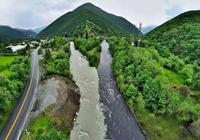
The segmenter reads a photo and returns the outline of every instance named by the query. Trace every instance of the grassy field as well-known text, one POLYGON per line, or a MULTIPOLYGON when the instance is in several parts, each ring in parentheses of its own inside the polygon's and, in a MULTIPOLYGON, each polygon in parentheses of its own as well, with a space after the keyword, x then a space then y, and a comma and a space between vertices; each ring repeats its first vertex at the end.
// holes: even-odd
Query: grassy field
POLYGON ((192 136, 188 135, 183 135, 183 132, 182 132, 184 128, 182 126, 181 128, 181 123, 177 121, 174 117, 167 116, 157 116, 152 113, 148 112, 150 111, 144 110, 140 111, 136 109, 135 110, 131 107, 132 112, 136 112, 135 113, 141 125, 148 135, 148 139, 153 140, 168 140, 172 138, 174 139, 172 140, 181 140, 179 139, 186 140, 192 140, 194 139, 192 136))
POLYGON ((23 135, 22 140, 30 140, 34 139, 37 135, 37 133, 41 130, 46 130, 50 124, 50 120, 48 116, 46 115, 42 115, 40 116, 36 119, 31 122, 29 126, 30 126, 28 129, 28 131, 33 132, 29 134, 25 132, 27 134, 23 135))
POLYGON ((11 65, 14 60, 18 57, 20 56, 0 56, 0 74, 2 74, 9 75, 10 73, 10 71, 8 69, 9 65, 11 65))
POLYGON ((6 66, 10 64, 15 60, 16 56, 0 56, 0 63, 1 61, 0 66, 6 66))

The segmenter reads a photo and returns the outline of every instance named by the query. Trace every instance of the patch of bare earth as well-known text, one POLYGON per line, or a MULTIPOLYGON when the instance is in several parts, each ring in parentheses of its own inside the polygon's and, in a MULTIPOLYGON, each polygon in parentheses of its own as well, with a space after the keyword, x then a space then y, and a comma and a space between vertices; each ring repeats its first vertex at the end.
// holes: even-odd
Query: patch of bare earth
MULTIPOLYGON (((75 83, 71 80, 67 78, 61 76, 55 75, 51 75, 53 76, 48 76, 41 84, 42 87, 39 87, 44 90, 43 91, 41 94, 45 94, 42 98, 40 97, 37 108, 40 110, 42 110, 38 108, 41 108, 40 105, 45 104, 47 103, 44 102, 49 102, 48 99, 45 100, 44 98, 50 98, 47 96, 50 96, 56 98, 56 102, 53 103, 48 105, 48 107, 43 109, 43 112, 48 114, 47 115, 52 119, 54 123, 54 127, 58 130, 63 130, 70 129, 70 131, 73 127, 73 123, 75 118, 76 118, 76 114, 79 110, 80 104, 80 94, 79 89, 75 83), (50 85, 50 87, 48 82, 52 82, 53 81, 57 82, 57 86, 50 85), (53 93, 51 92, 54 91, 53 93), (52 94, 47 94, 50 93, 52 94)), ((40 94, 40 88, 39 90, 38 94, 40 94)), ((37 95, 40 96, 42 96, 41 95, 37 95)))
POLYGON ((67 128, 68 128, 72 129, 73 125, 74 118, 76 117, 76 112, 78 112, 80 104, 79 99, 80 101, 80 95, 79 90, 75 83, 70 80, 66 78, 60 77, 57 76, 56 79, 60 80, 59 84, 57 100, 56 105, 55 103, 52 107, 51 105, 50 117, 52 117, 56 122, 60 122, 61 124, 62 125, 58 125, 57 128, 59 130, 63 130, 67 128))

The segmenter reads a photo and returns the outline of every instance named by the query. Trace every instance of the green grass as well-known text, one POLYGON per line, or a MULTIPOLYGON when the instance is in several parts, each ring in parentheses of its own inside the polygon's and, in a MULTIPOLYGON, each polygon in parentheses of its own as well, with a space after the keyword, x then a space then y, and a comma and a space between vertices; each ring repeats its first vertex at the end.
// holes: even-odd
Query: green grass
POLYGON ((2 70, 4 71, 0 71, 0 74, 9 75, 12 73, 7 69, 2 70))
POLYGON ((0 66, 6 66, 11 64, 16 58, 16 56, 0 56, 0 66))
POLYGON ((48 139, 57 140, 69 140, 69 134, 70 134, 68 129, 62 130, 59 129, 59 122, 55 120, 47 114, 44 113, 42 114, 30 123, 28 129, 26 130, 22 136, 21 140, 50 140, 48 139))
MULTIPOLYGON (((183 135, 182 131, 183 131, 180 123, 172 116, 166 116, 168 115, 162 116, 157 116, 150 112, 146 110, 138 111, 136 108, 135 112, 138 119, 143 128, 146 132, 148 135, 148 139, 153 140, 181 140, 191 140, 195 139, 190 135, 186 135, 188 134, 183 135)), ((133 108, 130 109, 133 111, 133 108)))
POLYGON ((18 56, 0 56, 0 74, 9 75, 11 73, 8 68, 16 58, 20 57, 18 56))
POLYGON ((166 69, 162 67, 161 66, 161 70, 162 74, 157 77, 158 78, 162 79, 162 82, 168 84, 172 86, 179 86, 183 84, 183 81, 180 75, 170 70, 166 69))
POLYGON ((51 120, 50 119, 47 115, 43 114, 41 115, 36 119, 31 122, 28 128, 28 133, 25 132, 25 133, 22 138, 22 140, 32 140, 37 136, 37 132, 40 130, 44 130, 48 129, 51 124, 51 120))

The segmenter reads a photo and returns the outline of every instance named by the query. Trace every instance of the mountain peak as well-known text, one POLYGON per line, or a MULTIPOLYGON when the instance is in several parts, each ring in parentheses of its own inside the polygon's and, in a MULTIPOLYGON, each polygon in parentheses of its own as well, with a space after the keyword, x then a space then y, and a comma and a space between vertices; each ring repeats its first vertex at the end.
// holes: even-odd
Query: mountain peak
POLYGON ((85 3, 79 7, 91 6, 96 7, 95 5, 89 2, 85 3))
POLYGON ((100 8, 91 3, 87 2, 89 3, 86 3, 80 6, 76 9, 75 10, 81 9, 79 10, 86 9, 89 10, 87 9, 92 10, 90 9, 94 10, 93 9, 95 10, 100 9, 100 8))
POLYGON ((73 11, 65 14, 59 18, 51 24, 41 32, 40 31, 39 37, 52 37, 56 35, 68 35, 77 30, 81 24, 82 25, 88 21, 89 21, 97 26, 94 27, 100 27, 104 34, 141 34, 141 32, 131 23, 127 20, 123 18, 109 13, 96 6, 91 3, 85 3, 77 8, 73 11))

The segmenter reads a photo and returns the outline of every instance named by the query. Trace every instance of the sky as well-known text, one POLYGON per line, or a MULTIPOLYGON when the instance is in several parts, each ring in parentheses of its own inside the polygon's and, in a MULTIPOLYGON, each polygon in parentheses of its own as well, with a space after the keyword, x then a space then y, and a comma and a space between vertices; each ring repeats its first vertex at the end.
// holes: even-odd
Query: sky
POLYGON ((137 26, 141 23, 145 26, 152 25, 159 25, 183 12, 190 10, 200 10, 200 0, 0 0, 0 25, 8 25, 12 27, 19 28, 29 29, 30 28, 36 28, 48 25, 59 17, 66 13, 87 2, 90 2, 108 12, 120 16, 122 16, 137 26))

